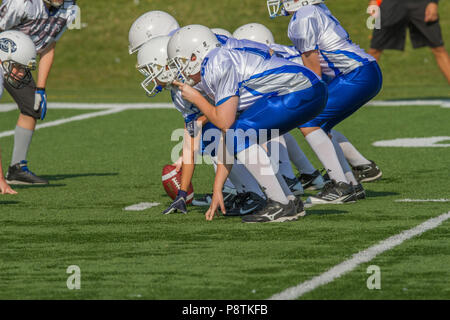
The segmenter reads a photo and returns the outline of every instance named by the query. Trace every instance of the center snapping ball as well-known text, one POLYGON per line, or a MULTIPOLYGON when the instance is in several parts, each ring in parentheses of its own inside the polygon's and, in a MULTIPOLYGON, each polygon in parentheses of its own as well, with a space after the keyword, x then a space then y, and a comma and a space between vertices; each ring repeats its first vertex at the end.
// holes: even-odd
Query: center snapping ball
MULTIPOLYGON (((171 199, 175 199, 181 187, 181 169, 178 173, 176 170, 176 167, 172 165, 164 165, 162 172, 162 183, 165 190, 171 199)), ((190 183, 188 190, 188 194, 186 199, 186 203, 189 204, 191 203, 194 197, 194 192, 192 183, 190 183)))

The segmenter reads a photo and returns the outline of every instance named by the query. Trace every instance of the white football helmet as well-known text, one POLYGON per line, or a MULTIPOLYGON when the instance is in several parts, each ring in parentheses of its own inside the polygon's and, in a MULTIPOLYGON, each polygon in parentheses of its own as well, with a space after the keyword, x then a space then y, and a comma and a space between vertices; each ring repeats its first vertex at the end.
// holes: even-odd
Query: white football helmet
POLYGON ((11 31, 0 32, 0 59, 3 70, 5 80, 13 87, 19 89, 29 84, 32 79, 32 75, 30 70, 34 70, 36 67, 36 48, 34 43, 29 36, 19 31, 9 30, 11 31))
POLYGON ((231 33, 228 31, 224 29, 220 28, 212 28, 211 30, 214 34, 218 35, 222 35, 228 37, 228 38, 233 37, 231 33))
POLYGON ((237 39, 245 39, 250 40, 268 45, 275 44, 274 38, 272 32, 268 28, 261 24, 257 23, 250 23, 240 27, 233 32, 233 37, 237 39))
POLYGON ((193 82, 188 76, 196 74, 201 71, 201 65, 206 55, 212 50, 221 46, 220 43, 214 33, 207 27, 200 25, 188 25, 177 31, 171 38, 168 44, 168 50, 169 68, 175 71, 178 79, 192 86, 193 82))
POLYGON ((129 53, 132 54, 138 51, 140 47, 153 37, 160 36, 166 36, 178 29, 179 29, 179 25, 177 21, 169 14, 165 12, 161 11, 151 11, 146 13, 141 16, 134 22, 129 31, 129 53))
POLYGON ((267 5, 270 17, 273 18, 280 16, 287 15, 287 12, 292 11, 296 11, 303 6, 310 5, 319 4, 324 2, 324 0, 267 0, 267 5), (281 13, 280 11, 281 8, 281 13))
POLYGON ((137 68, 146 78, 141 84, 141 85, 149 97, 153 97, 163 89, 162 83, 167 90, 174 79, 174 75, 168 67, 167 64, 167 47, 170 37, 168 36, 159 36, 150 40, 139 49, 137 68))

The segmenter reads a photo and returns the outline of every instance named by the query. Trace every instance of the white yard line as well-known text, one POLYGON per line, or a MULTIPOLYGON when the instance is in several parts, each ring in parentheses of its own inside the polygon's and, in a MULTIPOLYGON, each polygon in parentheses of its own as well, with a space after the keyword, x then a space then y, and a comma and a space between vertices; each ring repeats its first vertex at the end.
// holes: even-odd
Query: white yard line
POLYGON ((159 206, 161 204, 159 203, 153 203, 143 202, 133 205, 129 206, 123 209, 123 210, 128 211, 143 211, 153 207, 159 206))
POLYGON ((448 100, 386 100, 372 101, 367 104, 367 106, 380 107, 390 107, 413 106, 440 106, 443 108, 450 108, 450 99, 448 100))
MULTIPOLYGON (((93 103, 48 103, 48 110, 57 109, 90 110, 115 109, 117 108, 134 109, 174 109, 174 105, 171 103, 133 103, 123 104, 115 103, 117 104, 93 103)), ((0 112, 7 112, 17 110, 17 105, 13 103, 9 103, 7 104, 0 104, 0 112)))
MULTIPOLYGON (((113 109, 109 109, 102 111, 85 114, 79 115, 72 117, 49 122, 40 124, 36 126, 36 130, 44 128, 52 127, 76 121, 80 121, 97 117, 109 115, 117 113, 124 111, 129 109, 121 107, 113 109)), ((0 138, 12 136, 14 135, 14 130, 9 131, 0 132, 0 138)))
POLYGON ((394 201, 397 202, 404 203, 402 202, 408 203, 413 202, 411 203, 429 202, 450 202, 450 199, 399 199, 394 201))
POLYGON ((380 254, 392 249, 405 241, 437 227, 450 218, 450 212, 449 212, 428 220, 414 228, 404 231, 385 240, 361 252, 354 254, 352 258, 345 261, 335 266, 324 273, 298 285, 287 289, 269 298, 269 300, 292 300, 297 299, 303 295, 323 285, 330 283, 345 274, 353 270, 360 265, 370 261, 380 254))

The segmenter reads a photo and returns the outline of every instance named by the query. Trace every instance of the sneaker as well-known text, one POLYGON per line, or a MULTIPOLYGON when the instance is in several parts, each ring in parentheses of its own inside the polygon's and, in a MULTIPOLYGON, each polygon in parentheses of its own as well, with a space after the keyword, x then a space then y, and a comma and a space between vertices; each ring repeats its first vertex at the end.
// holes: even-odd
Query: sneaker
POLYGON ((21 162, 9 167, 6 178, 7 183, 11 185, 48 185, 49 183, 48 181, 42 178, 37 176, 32 172, 28 168, 26 159, 21 161, 21 162))
POLYGON ((304 190, 300 181, 297 177, 292 178, 292 179, 287 177, 283 175, 283 177, 286 183, 293 194, 293 195, 297 196, 302 195, 304 194, 304 190))
POLYGON ((317 170, 311 174, 302 174, 298 177, 302 185, 304 190, 321 190, 323 187, 325 183, 323 178, 319 170, 317 170))
POLYGON ((300 197, 296 197, 295 202, 294 200, 295 207, 296 205, 296 210, 299 217, 302 217, 306 215, 306 213, 304 209, 304 205, 302 199, 300 197))
POLYGON ((310 196, 306 201, 307 206, 318 204, 341 204, 356 201, 356 194, 354 188, 352 184, 348 184, 344 182, 337 182, 334 180, 329 181, 331 182, 327 182, 321 192, 320 192, 315 196, 310 196))
POLYGON ((357 166, 352 168, 354 175, 358 182, 370 182, 378 180, 382 177, 382 172, 379 168, 374 162, 370 160, 370 164, 366 165, 357 166))
POLYGON ((361 200, 366 198, 365 190, 362 185, 361 183, 357 185, 354 188, 356 194, 356 198, 357 200, 361 200))
POLYGON ((251 192, 246 193, 238 194, 235 200, 233 207, 229 210, 227 212, 224 216, 242 216, 254 213, 264 207, 266 203, 266 200, 255 193, 251 192))
POLYGON ((242 222, 247 223, 270 222, 282 222, 293 221, 298 220, 298 215, 296 206, 294 201, 289 201, 288 205, 284 205, 278 202, 272 201, 274 200, 269 200, 263 208, 253 214, 244 216, 242 219, 242 222))
MULTIPOLYGON (((202 197, 193 200, 192 203, 193 206, 210 206, 212 199, 212 194, 207 194, 202 197)), ((236 193, 231 191, 232 190, 230 189, 226 190, 224 187, 223 195, 224 201, 226 205, 233 201, 233 200, 236 195, 236 193)))

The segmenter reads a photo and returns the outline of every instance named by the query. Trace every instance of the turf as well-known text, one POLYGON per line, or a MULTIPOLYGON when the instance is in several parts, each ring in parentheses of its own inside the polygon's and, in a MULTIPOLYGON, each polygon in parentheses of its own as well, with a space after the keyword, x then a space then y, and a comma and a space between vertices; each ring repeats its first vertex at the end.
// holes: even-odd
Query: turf
MULTIPOLYGON (((190 214, 164 216, 159 213, 171 202, 163 190, 160 180, 162 166, 170 162, 170 152, 176 141, 170 142, 170 132, 183 124, 180 116, 175 110, 135 110, 44 129, 35 136, 30 157, 31 169, 51 180, 49 187, 18 187, 19 195, 0 197, 0 299, 263 299, 313 277, 378 242, 448 211, 449 203, 395 203, 395 199, 414 198, 448 198, 450 187, 448 172, 449 148, 376 148, 370 145, 375 141, 405 137, 439 136, 448 135, 449 110, 437 107, 364 107, 338 128, 352 140, 368 158, 376 160, 384 172, 383 180, 365 185, 369 199, 353 204, 334 206, 318 206, 310 209, 307 216, 295 223, 246 225, 236 218, 220 218, 208 223, 204 221, 203 210, 190 207, 190 214), (69 291, 66 286, 66 268, 77 264, 81 269, 81 290, 69 291), (141 212, 127 212, 122 208, 140 202, 160 202, 160 206, 141 212)), ((446 223, 383 254, 332 283, 317 289, 301 298, 311 299, 450 299, 449 242, 450 222, 446 223), (368 290, 366 267, 372 264, 379 265, 382 273, 382 290, 368 290)), ((199 165, 193 183, 197 194, 209 192, 212 184, 213 170, 208 165, 199 165)), ((13 137, 1 138, 4 158, 9 160, 13 137)), ((295 136, 317 167, 319 163, 296 131, 295 136)), ((53 111, 55 118, 81 111, 53 111)), ((9 111, 1 117, 13 121, 17 114, 9 111)))

